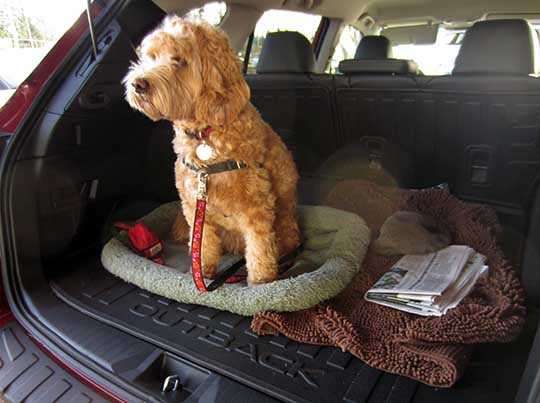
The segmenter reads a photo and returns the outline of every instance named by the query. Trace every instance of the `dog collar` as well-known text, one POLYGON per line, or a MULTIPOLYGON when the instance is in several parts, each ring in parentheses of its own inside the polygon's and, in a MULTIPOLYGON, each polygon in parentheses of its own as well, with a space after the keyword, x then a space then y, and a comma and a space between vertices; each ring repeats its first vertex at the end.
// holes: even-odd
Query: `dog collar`
MULTIPOLYGON (((208 165, 203 167, 198 167, 191 164, 184 159, 181 161, 184 165, 194 172, 198 174, 200 173, 209 175, 224 172, 240 169, 246 168, 249 166, 246 162, 238 160, 229 160, 213 164, 208 165)), ((262 168, 263 165, 259 163, 255 164, 258 168, 262 168)))
POLYGON ((214 129, 210 126, 208 126, 201 130, 196 132, 187 130, 183 130, 188 138, 195 139, 201 141, 206 139, 214 129))

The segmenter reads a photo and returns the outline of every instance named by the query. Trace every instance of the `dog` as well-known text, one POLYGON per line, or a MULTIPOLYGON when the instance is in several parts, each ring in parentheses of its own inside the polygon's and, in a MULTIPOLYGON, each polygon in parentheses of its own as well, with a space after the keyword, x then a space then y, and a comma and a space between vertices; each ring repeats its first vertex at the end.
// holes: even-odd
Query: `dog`
POLYGON ((204 22, 191 22, 175 16, 168 16, 159 27, 144 38, 140 46, 139 62, 133 63, 124 81, 127 100, 132 107, 155 121, 163 119, 171 121, 175 132, 173 147, 177 158, 175 164, 175 182, 182 204, 182 215, 178 217, 173 227, 173 237, 179 241, 187 241, 192 230, 186 223, 193 223, 199 187, 198 173, 214 164, 237 165, 235 169, 208 175, 207 207, 202 240, 202 258, 203 276, 214 279, 223 252, 245 254, 248 285, 252 286, 273 281, 278 277, 278 257, 295 249, 301 243, 296 215, 298 174, 292 156, 278 135, 266 124, 250 101, 250 90, 243 76, 240 63, 223 32, 204 22))

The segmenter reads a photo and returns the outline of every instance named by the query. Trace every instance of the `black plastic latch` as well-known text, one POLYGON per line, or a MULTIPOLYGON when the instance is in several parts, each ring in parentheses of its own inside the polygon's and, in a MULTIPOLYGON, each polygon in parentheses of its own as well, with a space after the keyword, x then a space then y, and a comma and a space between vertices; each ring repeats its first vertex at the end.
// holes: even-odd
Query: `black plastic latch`
POLYGON ((486 145, 472 145, 466 148, 467 163, 466 165, 467 169, 466 173, 468 182, 472 185, 477 186, 487 187, 491 186, 493 175, 493 164, 494 160, 493 155, 493 147, 486 145))

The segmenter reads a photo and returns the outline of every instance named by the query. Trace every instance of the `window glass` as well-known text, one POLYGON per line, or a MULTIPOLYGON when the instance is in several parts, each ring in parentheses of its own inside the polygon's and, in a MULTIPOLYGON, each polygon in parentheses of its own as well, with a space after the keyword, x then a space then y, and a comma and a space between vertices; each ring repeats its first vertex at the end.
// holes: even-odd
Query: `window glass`
POLYGON ((226 3, 222 2, 212 2, 204 5, 204 6, 190 10, 189 12, 184 15, 184 18, 194 21, 205 21, 212 25, 217 26, 220 24, 227 11, 226 3))
POLYGON ((361 32, 355 27, 351 25, 348 25, 341 31, 339 39, 325 71, 326 73, 335 74, 340 61, 354 58, 357 47, 362 37, 361 32))
POLYGON ((535 65, 535 71, 540 71, 540 23, 535 22, 530 24, 535 31, 536 35, 533 39, 534 43, 533 44, 534 59, 535 65))
POLYGON ((465 30, 450 30, 440 26, 438 30, 436 42, 434 44, 418 45, 409 44, 393 46, 393 57, 397 59, 404 59, 413 60, 417 63, 422 73, 426 75, 442 75, 451 74, 453 69, 455 60, 459 51, 461 41, 464 35, 465 30))
MULTIPOLYGON (((259 20, 256 25, 254 33, 254 39, 251 48, 247 71, 248 74, 254 74, 257 65, 264 40, 266 36, 269 32, 284 31, 296 31, 302 34, 311 42, 312 42, 321 21, 321 16, 312 15, 299 12, 280 10, 269 10, 264 13, 259 20)), ((238 55, 242 58, 244 57, 245 49, 238 55)))
POLYGON ((50 1, 36 0, 0 0, 0 108, 9 99, 16 89, 37 66, 53 46, 75 21, 85 9, 86 5, 85 1, 61 0, 50 1))

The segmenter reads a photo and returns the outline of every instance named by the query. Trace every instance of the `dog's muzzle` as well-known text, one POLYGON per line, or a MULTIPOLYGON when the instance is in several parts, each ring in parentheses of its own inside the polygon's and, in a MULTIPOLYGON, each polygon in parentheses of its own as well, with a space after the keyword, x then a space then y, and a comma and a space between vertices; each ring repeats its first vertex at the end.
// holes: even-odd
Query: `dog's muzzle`
POLYGON ((144 79, 140 78, 136 78, 131 84, 137 94, 142 95, 146 93, 149 89, 150 85, 148 81, 144 79))

